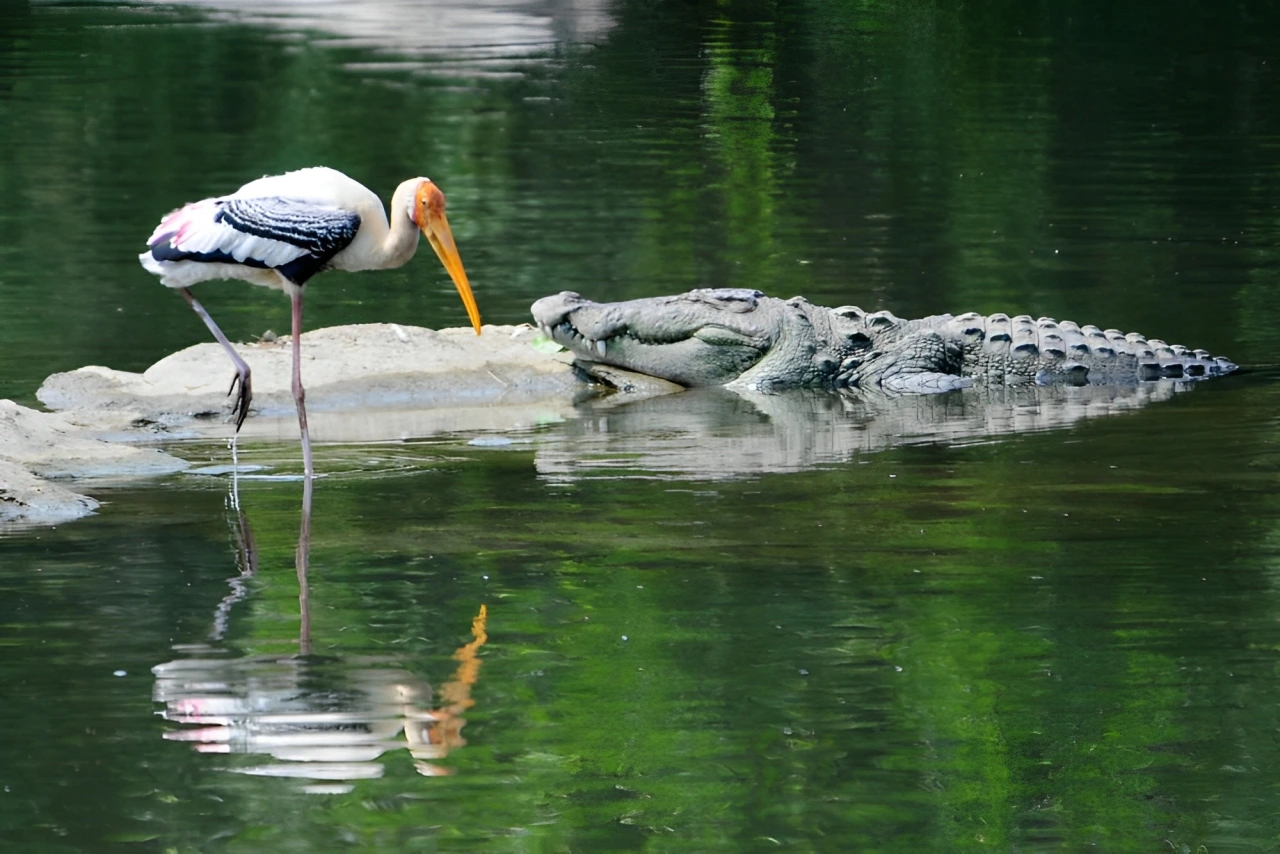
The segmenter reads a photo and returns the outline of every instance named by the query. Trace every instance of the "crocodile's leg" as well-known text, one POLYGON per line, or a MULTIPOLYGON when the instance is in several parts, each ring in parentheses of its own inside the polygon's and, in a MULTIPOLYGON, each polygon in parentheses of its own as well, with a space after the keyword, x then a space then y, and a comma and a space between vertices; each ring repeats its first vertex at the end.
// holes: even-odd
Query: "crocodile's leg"
POLYGON ((959 343, 945 337, 934 331, 920 331, 894 341, 890 352, 873 351, 848 360, 841 367, 837 385, 846 387, 879 388, 890 392, 906 394, 925 394, 945 392, 972 386, 972 379, 960 375, 964 352, 959 343))

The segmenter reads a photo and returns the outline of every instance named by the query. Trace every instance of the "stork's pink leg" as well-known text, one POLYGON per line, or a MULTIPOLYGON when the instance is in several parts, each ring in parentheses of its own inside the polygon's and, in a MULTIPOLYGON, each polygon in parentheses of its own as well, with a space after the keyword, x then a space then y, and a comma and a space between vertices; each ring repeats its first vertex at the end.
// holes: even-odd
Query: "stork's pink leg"
POLYGON ((233 379, 228 395, 236 391, 238 382, 239 392, 231 414, 235 417, 236 432, 238 432, 247 416, 252 397, 250 368, 247 363, 243 360, 205 309, 194 297, 188 288, 178 288, 180 293, 197 313, 214 336, 228 354, 235 366, 237 374, 233 379))
POLYGON ((312 653, 310 630, 311 623, 309 604, 309 560, 313 481, 312 477, 306 477, 303 486, 303 499, 299 538, 295 553, 295 565, 299 588, 300 623, 299 650, 301 654, 308 655, 312 653))
POLYGON ((300 342, 302 326, 303 292, 299 286, 291 291, 292 309, 292 388, 295 399, 300 429, 303 452, 305 476, 309 481, 314 475, 311 447, 304 401, 305 395, 301 379, 300 363, 301 359, 300 342))

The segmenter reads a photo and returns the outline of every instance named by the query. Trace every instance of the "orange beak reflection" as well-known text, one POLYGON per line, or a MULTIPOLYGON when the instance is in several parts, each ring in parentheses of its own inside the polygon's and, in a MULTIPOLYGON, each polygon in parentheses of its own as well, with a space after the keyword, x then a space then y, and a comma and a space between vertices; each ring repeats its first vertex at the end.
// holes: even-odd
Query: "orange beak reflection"
POLYGON ((455 284, 476 334, 481 334, 481 320, 479 311, 444 211, 444 195, 432 182, 425 182, 417 192, 415 201, 419 213, 418 222, 422 233, 430 244, 455 284))

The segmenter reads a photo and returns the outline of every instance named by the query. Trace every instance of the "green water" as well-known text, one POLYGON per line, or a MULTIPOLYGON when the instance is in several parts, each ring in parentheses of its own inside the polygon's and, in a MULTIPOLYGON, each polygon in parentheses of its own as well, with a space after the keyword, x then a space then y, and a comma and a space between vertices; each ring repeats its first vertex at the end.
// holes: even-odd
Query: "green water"
MULTIPOLYGON (((297 482, 242 481, 236 512, 225 479, 193 476, 95 488, 101 512, 71 525, 0 533, 0 848, 7 851, 1266 851, 1280 845, 1280 395, 1274 367, 1280 342, 1280 22, 1270 4, 837 2, 424 3, 360 3, 376 33, 331 9, 312 20, 306 3, 249 5, 0 4, 0 395, 29 404, 46 374, 93 363, 134 371, 207 336, 195 315, 138 267, 135 256, 161 213, 265 173, 320 163, 343 169, 385 195, 403 178, 425 173, 445 187, 455 234, 487 322, 522 323, 534 298, 568 287, 598 300, 657 295, 700 285, 740 286, 908 315, 979 309, 1069 317, 1206 347, 1254 369, 1145 406, 1084 419, 988 421, 968 397, 922 411, 867 412, 807 397, 788 409, 705 393, 616 409, 598 407, 479 447, 456 435, 388 445, 320 448, 304 616, 295 569, 300 491, 297 482)), ((308 322, 466 323, 450 282, 428 257, 397 272, 323 275, 308 292, 308 322)), ((288 327, 285 299, 232 283, 198 294, 234 340, 288 327)), ((295 471, 297 446, 249 446, 245 457, 295 471)), ((227 463, 224 447, 182 446, 190 458, 227 463)))

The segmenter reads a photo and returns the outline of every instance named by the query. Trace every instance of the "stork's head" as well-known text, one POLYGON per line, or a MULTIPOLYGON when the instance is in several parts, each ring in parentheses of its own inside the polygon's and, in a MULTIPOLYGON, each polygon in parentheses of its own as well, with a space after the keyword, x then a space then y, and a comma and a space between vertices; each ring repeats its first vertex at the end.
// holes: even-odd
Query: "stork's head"
POLYGON ((445 195, 429 178, 416 178, 417 186, 412 196, 409 213, 410 218, 419 228, 430 244, 454 282, 461 297, 471 322, 477 334, 481 331, 480 314, 445 214, 445 195))

